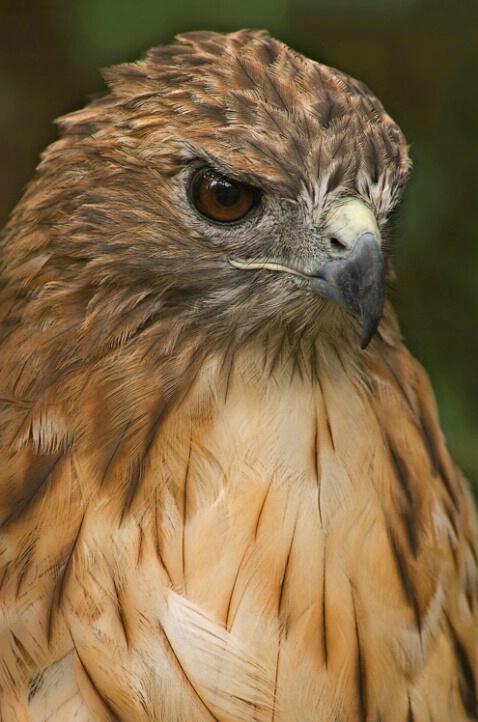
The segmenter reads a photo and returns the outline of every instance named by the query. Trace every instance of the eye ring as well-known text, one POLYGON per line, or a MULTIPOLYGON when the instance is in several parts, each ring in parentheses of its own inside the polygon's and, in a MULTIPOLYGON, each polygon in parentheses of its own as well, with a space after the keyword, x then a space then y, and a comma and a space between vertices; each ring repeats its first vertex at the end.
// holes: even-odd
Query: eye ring
POLYGON ((196 172, 191 179, 190 194, 193 205, 200 214, 209 219, 222 224, 230 224, 242 220, 260 203, 261 193, 259 189, 248 184, 240 182, 219 173, 212 168, 206 167, 196 172))

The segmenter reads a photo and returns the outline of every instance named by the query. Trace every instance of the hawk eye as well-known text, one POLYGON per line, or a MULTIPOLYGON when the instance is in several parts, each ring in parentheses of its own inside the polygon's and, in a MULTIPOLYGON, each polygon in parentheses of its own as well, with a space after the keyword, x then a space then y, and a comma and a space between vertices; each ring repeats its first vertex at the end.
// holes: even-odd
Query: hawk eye
POLYGON ((230 223, 238 221, 245 217, 251 210, 257 206, 260 200, 260 190, 245 183, 239 182, 220 174, 209 168, 203 168, 193 176, 191 187, 191 197, 196 209, 204 216, 220 223, 230 223))

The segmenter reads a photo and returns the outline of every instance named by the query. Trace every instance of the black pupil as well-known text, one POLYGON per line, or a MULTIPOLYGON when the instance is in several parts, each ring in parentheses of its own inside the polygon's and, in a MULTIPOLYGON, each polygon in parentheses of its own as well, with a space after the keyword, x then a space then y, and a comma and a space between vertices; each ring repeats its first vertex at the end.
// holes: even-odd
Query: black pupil
POLYGON ((216 179, 215 197, 218 204, 227 207, 234 206, 240 200, 241 192, 240 186, 225 179, 216 179))

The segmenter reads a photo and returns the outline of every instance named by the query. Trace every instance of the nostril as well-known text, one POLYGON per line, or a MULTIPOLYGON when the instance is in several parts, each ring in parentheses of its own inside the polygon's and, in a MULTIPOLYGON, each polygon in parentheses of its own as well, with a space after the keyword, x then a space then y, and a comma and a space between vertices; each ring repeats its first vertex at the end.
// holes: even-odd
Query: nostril
POLYGON ((341 251, 346 248, 345 244, 341 242, 336 236, 330 238, 330 244, 333 250, 340 251, 341 251))

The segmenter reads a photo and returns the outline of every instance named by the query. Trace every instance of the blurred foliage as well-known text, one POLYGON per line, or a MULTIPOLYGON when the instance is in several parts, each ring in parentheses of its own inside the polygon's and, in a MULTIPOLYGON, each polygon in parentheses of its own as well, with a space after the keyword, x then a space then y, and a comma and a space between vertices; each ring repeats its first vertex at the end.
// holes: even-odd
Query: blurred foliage
POLYGON ((397 223, 395 253, 398 282, 392 293, 408 346, 427 368, 436 391, 444 429, 457 460, 478 489, 478 216, 476 211, 478 192, 478 82, 478 2, 474 0, 335 0, 200 0, 178 0, 175 4, 165 0, 0 0, 0 227, 31 176, 42 148, 56 136, 51 119, 83 105, 88 95, 103 88, 97 67, 138 58, 151 45, 168 42, 175 33, 198 29, 228 31, 244 27, 264 27, 296 49, 316 59, 339 68, 366 82, 401 126, 411 144, 414 174, 397 223))

